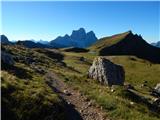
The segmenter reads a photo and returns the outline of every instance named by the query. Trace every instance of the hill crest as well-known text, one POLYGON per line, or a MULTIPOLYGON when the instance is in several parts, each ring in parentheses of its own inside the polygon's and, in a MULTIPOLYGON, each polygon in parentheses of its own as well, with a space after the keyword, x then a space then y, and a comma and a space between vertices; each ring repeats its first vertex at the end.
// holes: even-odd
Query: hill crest
POLYGON ((120 34, 117 34, 112 36, 103 38, 99 40, 93 45, 90 48, 91 51, 95 51, 96 52, 100 55, 104 56, 111 55, 133 55, 138 57, 141 58, 149 60, 152 62, 156 62, 160 63, 160 48, 155 48, 157 47, 152 46, 145 41, 142 37, 141 35, 133 34, 132 31, 128 31, 120 34))

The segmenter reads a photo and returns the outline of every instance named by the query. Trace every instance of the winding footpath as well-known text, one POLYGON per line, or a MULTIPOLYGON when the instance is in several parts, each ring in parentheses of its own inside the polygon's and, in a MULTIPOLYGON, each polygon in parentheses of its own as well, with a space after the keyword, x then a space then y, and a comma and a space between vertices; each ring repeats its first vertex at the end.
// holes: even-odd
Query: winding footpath
POLYGON ((52 72, 48 72, 45 76, 45 80, 46 80, 48 85, 55 91, 53 92, 57 92, 60 96, 66 103, 66 109, 68 116, 67 120, 111 120, 107 118, 106 117, 105 112, 99 107, 95 105, 93 105, 93 101, 86 98, 86 97, 76 90, 75 90, 70 87, 69 87, 53 73, 52 72))

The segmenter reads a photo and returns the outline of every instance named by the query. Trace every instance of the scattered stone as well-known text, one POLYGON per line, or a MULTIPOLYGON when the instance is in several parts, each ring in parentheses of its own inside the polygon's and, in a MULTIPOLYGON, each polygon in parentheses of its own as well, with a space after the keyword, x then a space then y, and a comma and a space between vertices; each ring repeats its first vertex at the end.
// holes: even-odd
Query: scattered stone
POLYGON ((87 103, 89 100, 89 98, 85 97, 84 99, 87 103))
POLYGON ((115 90, 116 89, 111 89, 111 92, 114 92, 115 90))
POLYGON ((68 90, 65 90, 62 92, 68 96, 72 95, 71 94, 68 90))
POLYGON ((157 97, 160 97, 160 83, 158 83, 154 89, 153 89, 151 94, 157 97))
POLYGON ((34 65, 36 64, 31 64, 31 68, 35 70, 35 72, 36 72, 40 74, 45 74, 46 72, 46 71, 43 67, 39 66, 34 65))
POLYGON ((92 101, 88 102, 88 107, 92 106, 92 102, 90 102, 92 101))
POLYGON ((94 60, 92 65, 89 70, 88 73, 89 78, 95 79, 99 81, 101 84, 105 84, 110 86, 115 85, 123 85, 125 77, 125 73, 123 67, 119 65, 113 63, 107 59, 102 57, 97 57, 99 58, 95 58, 95 60, 94 60))
POLYGON ((130 102, 130 105, 134 105, 134 102, 130 102))
POLYGON ((80 113, 83 113, 83 110, 80 110, 80 113))
POLYGON ((71 102, 67 102, 68 105, 71 105, 71 102))
POLYGON ((158 107, 160 107, 160 98, 156 98, 155 100, 154 98, 153 104, 157 106, 158 107))
POLYGON ((158 92, 156 93, 159 93, 160 95, 160 83, 158 83, 154 89, 158 92))

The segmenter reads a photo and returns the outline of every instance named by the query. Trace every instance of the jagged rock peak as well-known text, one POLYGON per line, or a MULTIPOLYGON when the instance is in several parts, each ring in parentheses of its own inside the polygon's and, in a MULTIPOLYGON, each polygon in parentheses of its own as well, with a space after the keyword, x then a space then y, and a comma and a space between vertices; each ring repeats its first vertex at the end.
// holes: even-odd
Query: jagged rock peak
POLYGON ((94 34, 94 32, 92 31, 90 31, 86 34, 94 34))
POLYGON ((66 33, 64 37, 69 37, 68 33, 67 35, 66 33))
POLYGON ((72 33, 73 35, 75 32, 78 33, 76 32, 86 34, 86 32, 84 28, 80 28, 77 30, 73 30, 72 33))
POLYGON ((76 47, 83 48, 87 47, 96 42, 97 38, 94 33, 95 32, 91 31, 87 33, 86 32, 84 28, 80 28, 77 30, 73 30, 71 35, 70 36, 66 34, 66 35, 62 37, 58 37, 50 42, 52 44, 50 45, 55 45, 57 47, 76 47))
POLYGON ((128 30, 128 33, 132 33, 133 34, 132 30, 128 30))

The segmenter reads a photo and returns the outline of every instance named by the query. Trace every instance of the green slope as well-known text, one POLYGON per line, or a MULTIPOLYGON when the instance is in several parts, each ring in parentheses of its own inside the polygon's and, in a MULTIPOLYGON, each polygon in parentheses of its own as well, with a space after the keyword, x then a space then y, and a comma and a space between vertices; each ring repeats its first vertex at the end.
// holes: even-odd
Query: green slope
MULTIPOLYGON (((108 117, 114 120, 147 120, 158 120, 160 117, 157 113, 152 113, 145 104, 144 104, 140 102, 134 102, 134 106, 129 103, 133 102, 133 99, 127 97, 127 96, 124 90, 123 92, 123 87, 115 86, 115 91, 113 94, 108 87, 100 84, 94 80, 90 79, 87 78, 87 72, 92 63, 93 59, 97 56, 93 56, 93 54, 83 53, 78 54, 76 53, 70 53, 64 52, 65 56, 64 62, 69 66, 73 68, 74 68, 75 71, 79 71, 78 73, 73 71, 60 70, 59 72, 63 76, 65 81, 70 85, 76 89, 78 89, 81 93, 86 95, 89 99, 93 100, 95 105, 99 105, 106 111, 107 117, 108 117), (83 55, 86 59, 87 60, 83 62, 78 58, 82 57, 83 55)), ((132 56, 109 56, 107 58, 115 63, 119 64, 123 66, 125 70, 125 79, 126 77, 125 83, 129 83, 134 86, 136 90, 134 92, 141 96, 145 98, 149 101, 153 99, 154 97, 150 95, 150 90, 146 87, 141 87, 144 81, 147 81, 149 86, 153 88, 159 81, 160 64, 153 64, 146 60, 140 59, 136 57, 132 56)))
POLYGON ((5 45, 7 46, 2 46, 2 49, 13 55, 18 56, 20 57, 18 61, 15 62, 14 66, 11 66, 7 64, 2 64, 1 77, 1 89, 2 95, 1 93, 2 107, 1 106, 2 114, 2 119, 7 120, 42 120, 49 119, 52 115, 53 119, 60 120, 64 120, 65 118, 65 114, 63 110, 64 108, 64 101, 60 98, 58 94, 54 92, 53 91, 46 83, 45 78, 45 73, 41 73, 37 72, 37 70, 32 67, 32 65, 27 63, 26 57, 30 57, 30 58, 35 60, 37 66, 46 68, 48 65, 56 67, 55 66, 55 59, 50 59, 48 56, 41 53, 36 52, 36 50, 29 49, 19 46, 9 46, 5 45))
MULTIPOLYGON (((25 56, 29 56, 37 60, 38 60, 37 65, 42 67, 46 67, 48 70, 56 72, 59 77, 72 87, 88 97, 89 100, 93 101, 93 105, 100 107, 106 112, 107 118, 111 118, 113 120, 159 120, 160 116, 158 113, 152 113, 145 104, 139 102, 133 101, 133 99, 128 98, 125 92, 123 87, 114 86, 115 92, 111 92, 110 88, 106 86, 100 84, 94 80, 87 78, 87 72, 92 63, 94 58, 98 56, 88 53, 81 52, 83 53, 67 52, 61 50, 61 55, 65 55, 63 59, 55 59, 54 54, 50 55, 51 49, 50 51, 42 49, 28 49, 23 47, 17 46, 5 46, 6 50, 11 53, 15 55, 25 56), (58 65, 63 62, 67 65, 58 65), (81 60, 81 57, 84 57, 84 61, 81 60), (129 103, 134 102, 134 105, 129 103)), ((5 112, 13 115, 9 116, 15 116, 17 120, 24 119, 22 120, 38 119, 40 115, 40 117, 45 120, 47 116, 50 116, 48 111, 55 111, 54 106, 58 105, 58 108, 62 108, 61 113, 57 113, 57 119, 63 120, 65 116, 63 112, 63 104, 61 100, 56 93, 55 93, 45 84, 44 79, 44 75, 36 72, 29 65, 20 61, 14 65, 18 68, 26 70, 25 74, 21 74, 18 76, 7 70, 2 70, 2 76, 1 74, 2 83, 1 87, 2 93, 2 103, 7 106, 2 106, 2 110, 5 107, 10 109, 5 112), (46 111, 44 115, 40 113, 46 111), (18 78, 21 76, 26 78, 18 78)), ((131 84, 135 87, 136 91, 135 92, 141 96, 147 98, 150 102, 154 97, 150 95, 150 92, 148 88, 142 88, 141 86, 144 81, 149 81, 147 83, 150 87, 154 87, 159 81, 160 75, 160 64, 153 64, 146 60, 140 59, 134 56, 108 56, 107 58, 115 63, 119 64, 123 66, 125 70, 125 82, 131 84)), ((120 35, 122 40, 128 33, 127 32, 124 34, 119 34, 117 38, 115 35, 116 41, 120 35)))
POLYGON ((112 46, 113 45, 119 42, 125 38, 131 31, 129 31, 119 34, 108 37, 105 37, 100 39, 88 49, 92 50, 90 51, 97 51, 97 52, 106 47, 112 46))

